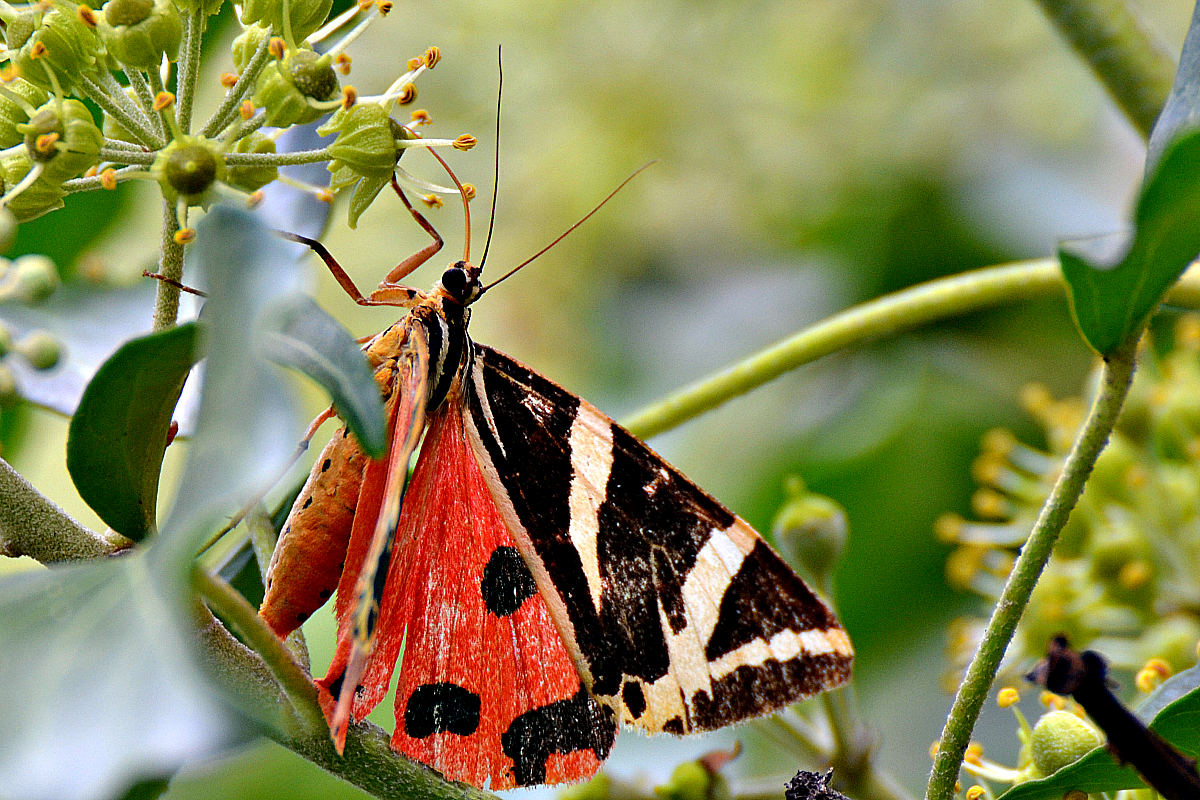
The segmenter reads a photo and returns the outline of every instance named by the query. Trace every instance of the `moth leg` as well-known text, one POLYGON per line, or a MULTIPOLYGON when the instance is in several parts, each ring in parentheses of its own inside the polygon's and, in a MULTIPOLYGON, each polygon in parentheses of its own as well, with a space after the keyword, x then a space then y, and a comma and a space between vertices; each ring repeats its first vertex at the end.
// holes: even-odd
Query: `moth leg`
POLYGON ((390 271, 380 283, 380 288, 372 293, 372 298, 398 286, 400 281, 427 261, 441 249, 444 243, 442 238, 428 221, 410 202, 393 174, 391 184, 393 189, 415 220, 433 239, 427 246, 406 258, 390 271))
POLYGON ((367 297, 361 292, 346 271, 322 243, 314 239, 299 234, 276 230, 275 233, 282 238, 307 246, 323 260, 342 289, 359 305, 368 306, 382 305, 408 307, 418 303, 424 294, 417 289, 397 285, 388 287, 390 291, 383 296, 378 290, 367 297))

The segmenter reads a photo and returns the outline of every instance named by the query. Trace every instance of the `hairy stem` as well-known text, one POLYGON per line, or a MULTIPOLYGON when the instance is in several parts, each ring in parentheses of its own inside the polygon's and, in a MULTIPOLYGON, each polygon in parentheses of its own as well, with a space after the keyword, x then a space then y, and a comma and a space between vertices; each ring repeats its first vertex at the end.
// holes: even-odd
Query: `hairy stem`
POLYGON ((1063 36, 1089 65, 1126 116, 1144 138, 1148 137, 1170 91, 1176 68, 1175 62, 1163 44, 1146 29, 1123 0, 1038 0, 1038 4, 1063 36))
POLYGON ((271 36, 269 31, 263 38, 235 83, 229 90, 219 106, 200 131, 202 136, 213 138, 235 120, 241 102, 256 84, 259 74, 270 59, 269 45, 271 36))
POLYGON ((257 153, 226 153, 224 160, 228 166, 287 166, 321 162, 330 160, 331 156, 326 148, 310 150, 275 154, 257 153))
POLYGON ((167 279, 158 281, 153 328, 156 332, 174 326, 178 316, 180 290, 177 286, 182 282, 183 272, 183 246, 175 241, 174 235, 179 229, 179 222, 174 203, 164 197, 162 205, 161 247, 159 265, 159 273, 167 279))
POLYGON ((1071 512, 1083 491, 1087 479, 1115 424, 1129 389, 1136 361, 1140 329, 1105 360, 1100 389, 1058 477, 1010 574, 956 696, 942 734, 927 786, 926 800, 949 800, 953 795, 958 772, 975 723, 1031 593, 1071 512))
POLYGON ((184 134, 190 133, 194 101, 199 77, 202 38, 207 20, 207 14, 200 3, 191 14, 184 17, 184 32, 181 46, 176 83, 176 96, 177 108, 176 121, 180 131, 184 134))
MULTIPOLYGON (((97 175, 89 177, 73 179, 63 182, 62 187, 68 194, 83 191, 87 191, 104 188, 101 176, 97 175)), ((114 180, 118 183, 148 174, 142 165, 133 165, 114 170, 114 180)))
MULTIPOLYGON (((153 110, 154 100, 154 94, 146 76, 142 71, 128 67, 125 72, 130 84, 134 91, 142 111, 146 116, 152 118, 156 117, 153 110)), ((159 120, 157 134, 165 138, 166 132, 165 128, 159 120)))
POLYGON ((110 95, 103 87, 85 76, 80 82, 79 91, 114 119, 143 146, 153 149, 163 146, 164 142, 151 128, 151 124, 132 101, 121 91, 119 97, 110 95))

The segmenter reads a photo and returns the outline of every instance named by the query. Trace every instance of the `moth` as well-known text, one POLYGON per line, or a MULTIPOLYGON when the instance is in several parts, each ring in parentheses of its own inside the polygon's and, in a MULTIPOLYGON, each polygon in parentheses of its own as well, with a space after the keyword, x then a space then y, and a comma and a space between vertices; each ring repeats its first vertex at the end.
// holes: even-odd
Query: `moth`
POLYGON ((469 208, 464 259, 449 266, 429 293, 404 286, 399 281, 440 249, 443 241, 392 179, 393 189, 433 242, 401 263, 366 297, 319 242, 291 235, 320 254, 342 286, 359 304, 404 306, 409 313, 363 346, 383 396, 391 433, 388 456, 372 462, 344 428, 325 446, 293 507, 270 565, 261 616, 283 638, 337 591, 338 638, 332 665, 316 685, 338 752, 343 751, 348 723, 361 719, 383 699, 394 669, 399 668, 392 747, 456 780, 497 789, 583 780, 609 755, 619 725, 676 734, 713 729, 772 711, 842 683, 850 675, 853 647, 831 611, 751 528, 602 412, 525 365, 468 337, 469 308, 487 289, 469 255, 469 208))

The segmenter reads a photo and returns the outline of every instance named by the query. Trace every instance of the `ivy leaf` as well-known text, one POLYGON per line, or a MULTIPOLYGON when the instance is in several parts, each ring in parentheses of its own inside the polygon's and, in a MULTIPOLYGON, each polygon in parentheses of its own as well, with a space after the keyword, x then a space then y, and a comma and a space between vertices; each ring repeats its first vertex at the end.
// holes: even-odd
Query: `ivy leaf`
POLYGON ((1109 354, 1137 330, 1185 268, 1200 254, 1200 130, 1183 134, 1168 147, 1143 187, 1135 215, 1135 229, 1132 236, 1110 237, 1062 244, 1059 253, 1063 274, 1068 283, 1073 316, 1086 341, 1103 356, 1109 354))
MULTIPOLYGON (((1200 752, 1200 667, 1194 667, 1169 679, 1135 711, 1143 721, 1150 719, 1148 726, 1182 752, 1194 756, 1200 752)), ((1060 800, 1068 791, 1077 790, 1091 794, 1130 788, 1144 788, 1145 784, 1132 767, 1118 765, 1104 746, 1090 752, 1081 759, 1046 778, 1017 785, 1002 795, 1000 800, 1060 800)))
POLYGON ((165 596, 143 552, 117 558, 7 576, 0 584, 0 708, 4 709, 5 736, 0 737, 0 783, 4 796, 38 800, 95 800, 118 796, 137 782, 170 776, 182 763, 212 756, 245 740, 249 733, 217 698, 189 654, 189 637, 179 622, 183 615, 165 596))
POLYGON ((171 419, 186 378, 197 359, 197 326, 193 323, 129 341, 117 350, 99 369, 86 388, 71 422, 67 444, 67 468, 81 497, 112 529, 137 542, 155 530, 159 477, 171 419))
POLYGON ((383 405, 379 389, 360 347, 342 326, 308 297, 294 297, 280 303, 273 311, 268 330, 260 345, 263 353, 274 362, 300 370, 328 391, 339 412, 366 453, 373 458, 381 458, 386 450, 386 428, 383 405))

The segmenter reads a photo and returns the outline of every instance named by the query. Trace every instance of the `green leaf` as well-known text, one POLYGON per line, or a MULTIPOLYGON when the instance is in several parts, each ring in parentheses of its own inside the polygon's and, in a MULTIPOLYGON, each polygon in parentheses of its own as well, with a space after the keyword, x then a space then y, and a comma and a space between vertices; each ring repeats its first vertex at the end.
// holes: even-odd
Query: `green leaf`
POLYGON ((182 628, 180 608, 166 600, 143 552, 117 558, 8 576, 0 584, 0 700, 6 732, 0 740, 0 794, 31 800, 89 800, 118 796, 139 781, 169 776, 184 762, 210 757, 246 739, 247 733, 213 692, 189 654, 191 635, 182 628))
POLYGON ((101 366, 84 392, 70 426, 67 447, 67 467, 81 497, 112 529, 137 542, 155 530, 159 476, 172 414, 186 378, 197 359, 197 327, 194 323, 128 341, 101 366))
MULTIPOLYGON (((1166 682, 1137 709, 1136 715, 1144 721, 1152 717, 1148 726, 1182 752, 1194 756, 1200 753, 1200 667, 1194 667, 1175 676, 1166 682)), ((1076 790, 1088 793, 1111 792, 1127 788, 1140 788, 1146 786, 1132 767, 1118 765, 1106 748, 1100 746, 1078 761, 1046 778, 1021 784, 1004 793, 999 800, 1059 800, 1067 791, 1076 790)))
POLYGON ((1109 237, 1061 245, 1059 253, 1063 273, 1069 287, 1072 310, 1078 326, 1087 342, 1102 355, 1107 355, 1139 329, 1171 285, 1200 252, 1200 131, 1193 131, 1178 138, 1167 149, 1142 191, 1135 215, 1135 230, 1132 237, 1109 237))
POLYGON ((373 458, 382 458, 386 450, 386 425, 381 395, 362 350, 353 338, 340 324, 308 297, 297 296, 276 306, 269 324, 273 329, 266 332, 260 344, 263 353, 274 362, 300 370, 326 389, 351 431, 366 453, 373 458))
POLYGON ((1147 173, 1156 164, 1166 146, 1182 130, 1200 127, 1200 4, 1194 10, 1192 19, 1180 54, 1179 63, 1170 93, 1154 124, 1148 144, 1147 163, 1147 173))

